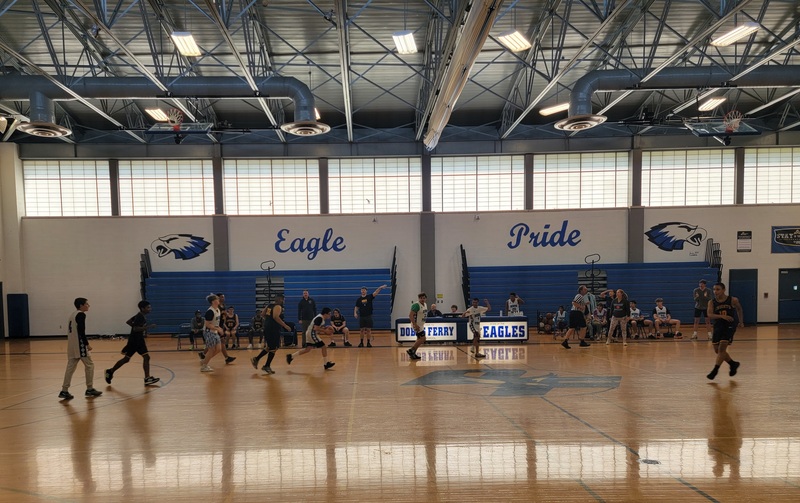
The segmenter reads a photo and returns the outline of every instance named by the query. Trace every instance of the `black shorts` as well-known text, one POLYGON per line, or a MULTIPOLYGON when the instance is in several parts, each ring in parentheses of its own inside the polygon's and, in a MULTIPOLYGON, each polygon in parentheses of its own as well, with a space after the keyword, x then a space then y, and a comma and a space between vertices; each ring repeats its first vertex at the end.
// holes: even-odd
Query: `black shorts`
POLYGON ((129 339, 126 345, 123 349, 122 352, 126 357, 130 357, 137 353, 141 355, 144 355, 148 353, 148 350, 144 338, 135 337, 137 338, 129 338, 129 339))
POLYGON ((706 320, 708 320, 707 315, 707 309, 699 309, 695 308, 694 311, 694 318, 700 318, 701 316, 705 317, 706 320))
POLYGON ((373 328, 373 319, 371 315, 369 316, 361 316, 359 319, 359 327, 362 328, 373 328))
POLYGON ((570 311, 569 322, 569 328, 574 329, 578 329, 586 327, 586 321, 584 313, 580 311, 574 310, 570 311))
POLYGON ((265 334, 265 340, 268 350, 277 350, 280 346, 280 331, 266 331, 265 334))
POLYGON ((320 348, 325 347, 325 343, 322 341, 318 341, 316 342, 308 342, 306 343, 306 347, 311 347, 320 348))
POLYGON ((333 333, 334 335, 339 334, 343 334, 346 327, 335 327, 334 325, 333 329, 333 333))
POLYGON ((717 344, 724 340, 724 341, 728 341, 729 344, 732 344, 735 332, 736 332, 737 326, 735 322, 734 322, 729 325, 727 324, 723 325, 715 324, 713 328, 712 343, 717 344))

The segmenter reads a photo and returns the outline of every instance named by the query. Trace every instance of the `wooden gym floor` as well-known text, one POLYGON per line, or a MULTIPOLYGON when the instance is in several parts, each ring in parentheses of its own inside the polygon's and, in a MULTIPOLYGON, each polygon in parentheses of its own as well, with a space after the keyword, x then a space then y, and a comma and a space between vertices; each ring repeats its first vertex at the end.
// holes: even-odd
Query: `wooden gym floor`
POLYGON ((526 345, 486 345, 487 359, 478 362, 467 355, 468 346, 425 346, 420 350, 423 360, 411 363, 388 331, 378 335, 374 348, 337 348, 331 351, 336 367, 324 372, 319 349, 287 365, 283 348, 271 367, 278 373, 268 376, 248 363, 253 351, 232 351, 238 359, 230 366, 213 360, 214 373, 200 374, 198 357, 189 350, 176 351, 173 339, 149 338, 153 374, 162 379, 158 386, 144 387, 140 356, 118 371, 111 386, 104 383, 103 370, 117 361, 123 340, 92 340, 96 388, 104 392, 100 398, 84 399, 84 373, 80 363, 73 379, 73 401, 58 401, 65 363, 65 340, 14 340, 1 342, 0 417, 0 502, 95 502, 432 501, 531 501, 755 502, 800 501, 800 325, 771 325, 740 329, 730 353, 743 364, 737 376, 729 378, 727 364, 713 383, 706 379, 715 358, 707 341, 660 340, 564 349, 549 336, 534 335, 526 345))

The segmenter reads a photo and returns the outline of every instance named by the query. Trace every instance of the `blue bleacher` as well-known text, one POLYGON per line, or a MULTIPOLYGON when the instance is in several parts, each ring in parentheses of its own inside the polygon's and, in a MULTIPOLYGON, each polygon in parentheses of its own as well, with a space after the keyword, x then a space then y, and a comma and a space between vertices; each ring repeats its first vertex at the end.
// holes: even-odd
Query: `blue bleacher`
MULTIPOLYGON (((267 276, 264 271, 223 271, 217 272, 153 272, 145 283, 146 298, 153 304, 153 310, 148 319, 159 326, 154 332, 163 333, 179 333, 180 325, 192 319, 195 310, 199 309, 205 312, 208 306, 204 298, 210 293, 223 292, 226 297, 226 304, 234 306, 241 321, 249 321, 256 309, 263 307, 263 302, 257 306, 257 295, 263 295, 263 288, 256 286, 256 280, 263 280, 267 276)), ((348 325, 357 329, 357 324, 353 318, 353 308, 363 285, 371 293, 382 284, 390 285, 390 273, 388 269, 273 271, 272 278, 274 284, 282 284, 286 297, 286 320, 296 321, 298 303, 304 290, 308 289, 319 310, 324 307, 339 308, 348 320, 348 325)), ((375 300, 375 329, 391 329, 390 290, 385 288, 375 300)))
MULTIPOLYGON (((489 298, 494 314, 504 308, 509 292, 515 292, 526 301, 522 309, 529 318, 529 325, 535 325, 537 312, 556 312, 559 305, 564 305, 566 310, 570 309, 571 300, 577 292, 579 275, 585 277, 589 268, 586 264, 572 265, 478 267, 469 267, 471 297, 489 298)), ((622 288, 644 313, 651 313, 657 297, 662 297, 673 317, 686 324, 693 320, 694 306, 692 294, 700 279, 705 279, 710 287, 717 279, 718 269, 710 267, 704 262, 673 263, 596 264, 594 268, 603 270, 607 275, 608 288, 622 288)))

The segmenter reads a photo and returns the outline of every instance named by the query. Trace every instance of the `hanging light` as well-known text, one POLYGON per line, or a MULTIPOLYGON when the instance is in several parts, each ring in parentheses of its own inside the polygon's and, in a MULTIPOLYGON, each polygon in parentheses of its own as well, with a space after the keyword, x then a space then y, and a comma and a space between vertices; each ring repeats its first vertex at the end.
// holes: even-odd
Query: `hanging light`
POLYGON ((146 108, 145 111, 148 115, 156 121, 165 122, 169 119, 167 115, 164 111, 159 108, 146 108))
POLYGON ((530 49, 532 46, 530 42, 517 30, 512 30, 502 34, 497 38, 506 48, 513 52, 517 52, 530 49))
POLYGON ((761 27, 758 23, 750 22, 741 25, 711 41, 711 45, 718 47, 723 47, 728 46, 754 33, 761 27))
POLYGON ((565 102, 553 106, 544 108, 539 111, 540 115, 545 116, 553 115, 554 114, 565 111, 569 109, 569 102, 565 102))
POLYGON ((396 32, 392 35, 395 45, 399 54, 413 54, 417 52, 417 48, 415 42, 412 31, 408 30, 396 32))
POLYGON ((711 98, 707 100, 698 106, 698 111, 710 111, 715 109, 727 100, 725 97, 717 97, 715 98, 711 98))
POLYGON ((190 32, 186 32, 174 31, 171 35, 174 44, 178 50, 183 56, 192 57, 197 57, 202 55, 202 53, 194 38, 190 32))

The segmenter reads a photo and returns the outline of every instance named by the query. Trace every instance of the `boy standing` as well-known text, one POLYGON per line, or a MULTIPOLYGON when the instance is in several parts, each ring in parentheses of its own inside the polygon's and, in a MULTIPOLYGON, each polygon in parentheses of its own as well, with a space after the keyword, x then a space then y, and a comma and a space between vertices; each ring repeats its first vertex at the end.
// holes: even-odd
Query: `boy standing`
POLYGON ((411 360, 420 360, 422 357, 417 354, 417 350, 426 340, 426 333, 424 327, 427 316, 428 308, 426 304, 427 296, 424 292, 418 294, 418 301, 412 304, 411 309, 409 314, 409 318, 416 335, 416 340, 412 347, 406 351, 411 360))
POLYGON ((114 372, 130 361, 130 357, 135 353, 139 353, 143 358, 144 382, 145 386, 156 384, 160 379, 150 374, 150 358, 145 341, 145 337, 147 329, 156 327, 154 324, 148 325, 146 315, 150 313, 152 309, 151 304, 147 301, 143 300, 138 303, 139 312, 125 322, 132 328, 126 346, 122 349, 123 358, 116 362, 113 368, 105 369, 105 381, 110 385, 113 378, 114 372))
POLYGON ((58 397, 64 400, 69 400, 75 397, 68 390, 71 384, 72 377, 79 361, 84 363, 86 384, 85 396, 89 398, 99 396, 103 393, 93 388, 93 376, 94 364, 90 355, 91 347, 86 336, 85 325, 86 313, 90 307, 86 298, 75 298, 74 303, 76 310, 68 320, 68 341, 67 354, 68 360, 61 392, 58 397))
POLYGON ((481 316, 491 309, 488 299, 484 299, 485 306, 478 306, 479 300, 478 298, 473 298, 471 307, 470 307, 461 315, 469 318, 468 323, 470 329, 473 335, 473 357, 477 359, 485 358, 485 354, 480 353, 479 349, 480 345, 481 328, 480 327, 481 316))

